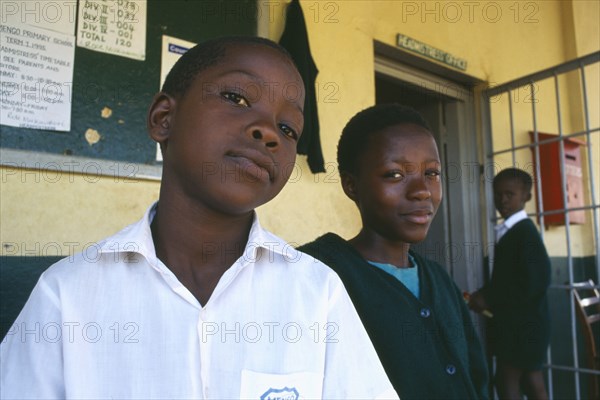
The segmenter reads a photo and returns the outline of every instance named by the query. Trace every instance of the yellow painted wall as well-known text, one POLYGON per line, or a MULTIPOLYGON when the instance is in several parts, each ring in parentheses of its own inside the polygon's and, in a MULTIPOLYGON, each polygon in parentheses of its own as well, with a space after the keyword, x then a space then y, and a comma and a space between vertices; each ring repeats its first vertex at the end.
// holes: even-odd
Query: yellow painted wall
POLYGON ((2 245, 2 255, 48 256, 72 254, 138 220, 150 204, 158 198, 159 182, 77 174, 66 171, 61 172, 51 171, 18 169, 4 166, 0 171, 0 241, 2 245))
POLYGON ((572 5, 575 30, 575 47, 579 56, 585 55, 593 52, 598 51, 598 43, 600 40, 600 25, 599 21, 600 15, 600 2, 593 0, 577 0, 570 2, 566 2, 572 5))
MULTIPOLYGON (((598 23, 592 15, 598 8, 597 1, 467 2, 374 1, 345 0, 337 1, 304 1, 300 2, 304 10, 313 56, 320 71, 317 82, 321 137, 327 174, 311 175, 303 156, 299 157, 298 166, 290 182, 275 200, 259 209, 260 220, 274 232, 295 243, 303 243, 326 231, 335 231, 346 237, 354 235, 361 225, 354 206, 341 191, 335 167, 336 146, 341 130, 350 117, 360 110, 374 103, 374 39, 393 46, 398 32, 468 60, 466 73, 494 85, 558 64, 577 56, 598 50, 598 23)), ((2 243, 18 243, 20 249, 35 249, 37 244, 78 242, 84 244, 101 238, 140 218, 146 208, 158 195, 158 183, 149 181, 114 182, 114 178, 102 177, 92 184, 80 175, 57 183, 25 180, 11 169, 3 168, 0 190, 0 239, 2 243)), ((277 41, 283 29, 286 2, 260 2, 263 22, 268 26, 264 34, 277 41)), ((9 246, 2 249, 2 254, 15 254, 9 246)))

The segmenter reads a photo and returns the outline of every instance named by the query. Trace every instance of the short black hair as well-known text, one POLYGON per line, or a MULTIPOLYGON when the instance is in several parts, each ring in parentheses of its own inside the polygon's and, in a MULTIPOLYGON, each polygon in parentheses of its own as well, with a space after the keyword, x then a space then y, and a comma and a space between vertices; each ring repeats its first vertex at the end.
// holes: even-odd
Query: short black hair
POLYGON ((399 124, 408 123, 416 124, 431 132, 430 127, 421 114, 414 109, 410 107, 398 104, 380 104, 364 109, 351 118, 344 128, 338 144, 337 154, 338 168, 340 173, 344 172, 355 174, 358 172, 358 165, 357 161, 362 152, 366 149, 368 141, 372 135, 388 127, 399 124))
POLYGON ((262 45, 270 47, 278 51, 294 65, 292 58, 286 49, 271 40, 259 37, 247 36, 225 36, 205 41, 191 48, 181 56, 169 72, 163 84, 161 91, 175 97, 183 96, 192 84, 194 80, 200 72, 207 68, 216 64, 224 58, 227 48, 233 45, 242 45, 247 44, 262 45))
POLYGON ((520 169, 516 168, 508 168, 501 171, 494 177, 493 182, 494 187, 498 182, 506 180, 516 180, 522 183, 523 187, 526 192, 531 192, 533 182, 532 178, 530 174, 520 169))

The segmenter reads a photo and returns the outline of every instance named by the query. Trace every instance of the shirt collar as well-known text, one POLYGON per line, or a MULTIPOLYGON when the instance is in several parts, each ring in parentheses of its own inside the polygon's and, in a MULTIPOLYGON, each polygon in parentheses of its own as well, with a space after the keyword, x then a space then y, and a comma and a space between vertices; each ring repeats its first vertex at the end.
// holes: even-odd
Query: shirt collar
MULTIPOLYGON (((281 255, 287 259, 295 260, 298 256, 298 252, 293 246, 282 239, 263 228, 259 221, 258 215, 255 211, 253 221, 249 234, 248 241, 245 248, 243 257, 246 259, 257 260, 269 254, 277 254, 281 255)), ((269 255, 269 260, 272 258, 269 255)))
POLYGON ((157 202, 156 202, 148 208, 141 220, 128 226, 112 236, 99 243, 101 253, 110 253, 133 252, 141 254, 148 259, 155 258, 155 249, 150 228, 150 224, 156 213, 157 202))
MULTIPOLYGON (((128 226, 116 234, 99 243, 100 253, 109 253, 134 252, 140 254, 150 261, 156 260, 156 253, 151 231, 150 225, 155 215, 158 202, 156 202, 146 210, 143 218, 137 222, 128 226)), ((267 252, 280 254, 287 258, 296 259, 297 255, 297 251, 289 244, 263 228, 260 223, 256 212, 254 212, 253 220, 248 239, 242 257, 244 261, 249 261, 257 260, 263 256, 262 252, 267 252)))
POLYGON ((509 229, 517 223, 523 220, 528 218, 527 214, 524 210, 520 210, 509 217, 504 221, 504 225, 505 225, 507 229, 509 229))

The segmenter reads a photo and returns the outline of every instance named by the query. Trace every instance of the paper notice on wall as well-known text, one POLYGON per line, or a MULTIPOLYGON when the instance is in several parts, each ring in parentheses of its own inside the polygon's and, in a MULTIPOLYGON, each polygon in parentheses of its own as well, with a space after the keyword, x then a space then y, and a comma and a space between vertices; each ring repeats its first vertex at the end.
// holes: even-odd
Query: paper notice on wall
POLYGON ((3 1, 0 7, 0 24, 21 25, 28 25, 59 32, 71 35, 75 35, 75 25, 77 6, 77 0, 45 1, 3 1))
POLYGON ((173 37, 167 35, 163 35, 162 38, 161 65, 160 87, 162 87, 168 73, 173 66, 181 56, 183 54, 188 50, 196 45, 196 43, 173 37))
POLYGON ((77 37, 77 45, 92 50, 139 60, 145 60, 147 0, 80 0, 79 5, 77 37))
POLYGON ((0 124, 15 127, 63 131, 70 131, 72 82, 75 42, 74 36, 26 25, 0 24, 0 44, 2 51, 2 57, 0 61, 0 124))
MULTIPOLYGON (((180 57, 188 50, 196 45, 196 43, 191 42, 166 35, 163 35, 162 39, 161 66, 160 85, 161 89, 168 73, 180 57)), ((162 154, 157 143, 156 160, 158 161, 162 161, 162 154)))

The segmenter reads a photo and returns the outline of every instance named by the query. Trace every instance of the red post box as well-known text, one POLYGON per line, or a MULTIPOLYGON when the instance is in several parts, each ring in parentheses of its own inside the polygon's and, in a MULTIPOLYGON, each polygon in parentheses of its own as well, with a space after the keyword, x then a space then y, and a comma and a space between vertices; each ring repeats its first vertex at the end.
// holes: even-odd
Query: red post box
MULTIPOLYGON (((544 212, 550 211, 584 206, 584 193, 581 157, 581 146, 587 145, 584 141, 573 138, 563 139, 564 147, 564 159, 560 160, 559 141, 539 145, 541 180, 544 212), (563 201, 563 182, 560 167, 561 162, 564 166, 566 183, 566 207, 563 201)), ((565 225, 565 213, 558 213, 544 216, 545 225, 565 225)), ((569 224, 585 224, 585 211, 581 210, 569 211, 569 224)), ((539 141, 556 138, 557 135, 542 133, 538 133, 539 141)), ((532 144, 534 140, 534 133, 529 131, 532 144)), ((537 194, 538 187, 534 184, 537 194)), ((533 146, 531 151, 536 152, 533 146)), ((535 163, 535 152, 533 158, 535 163)))

